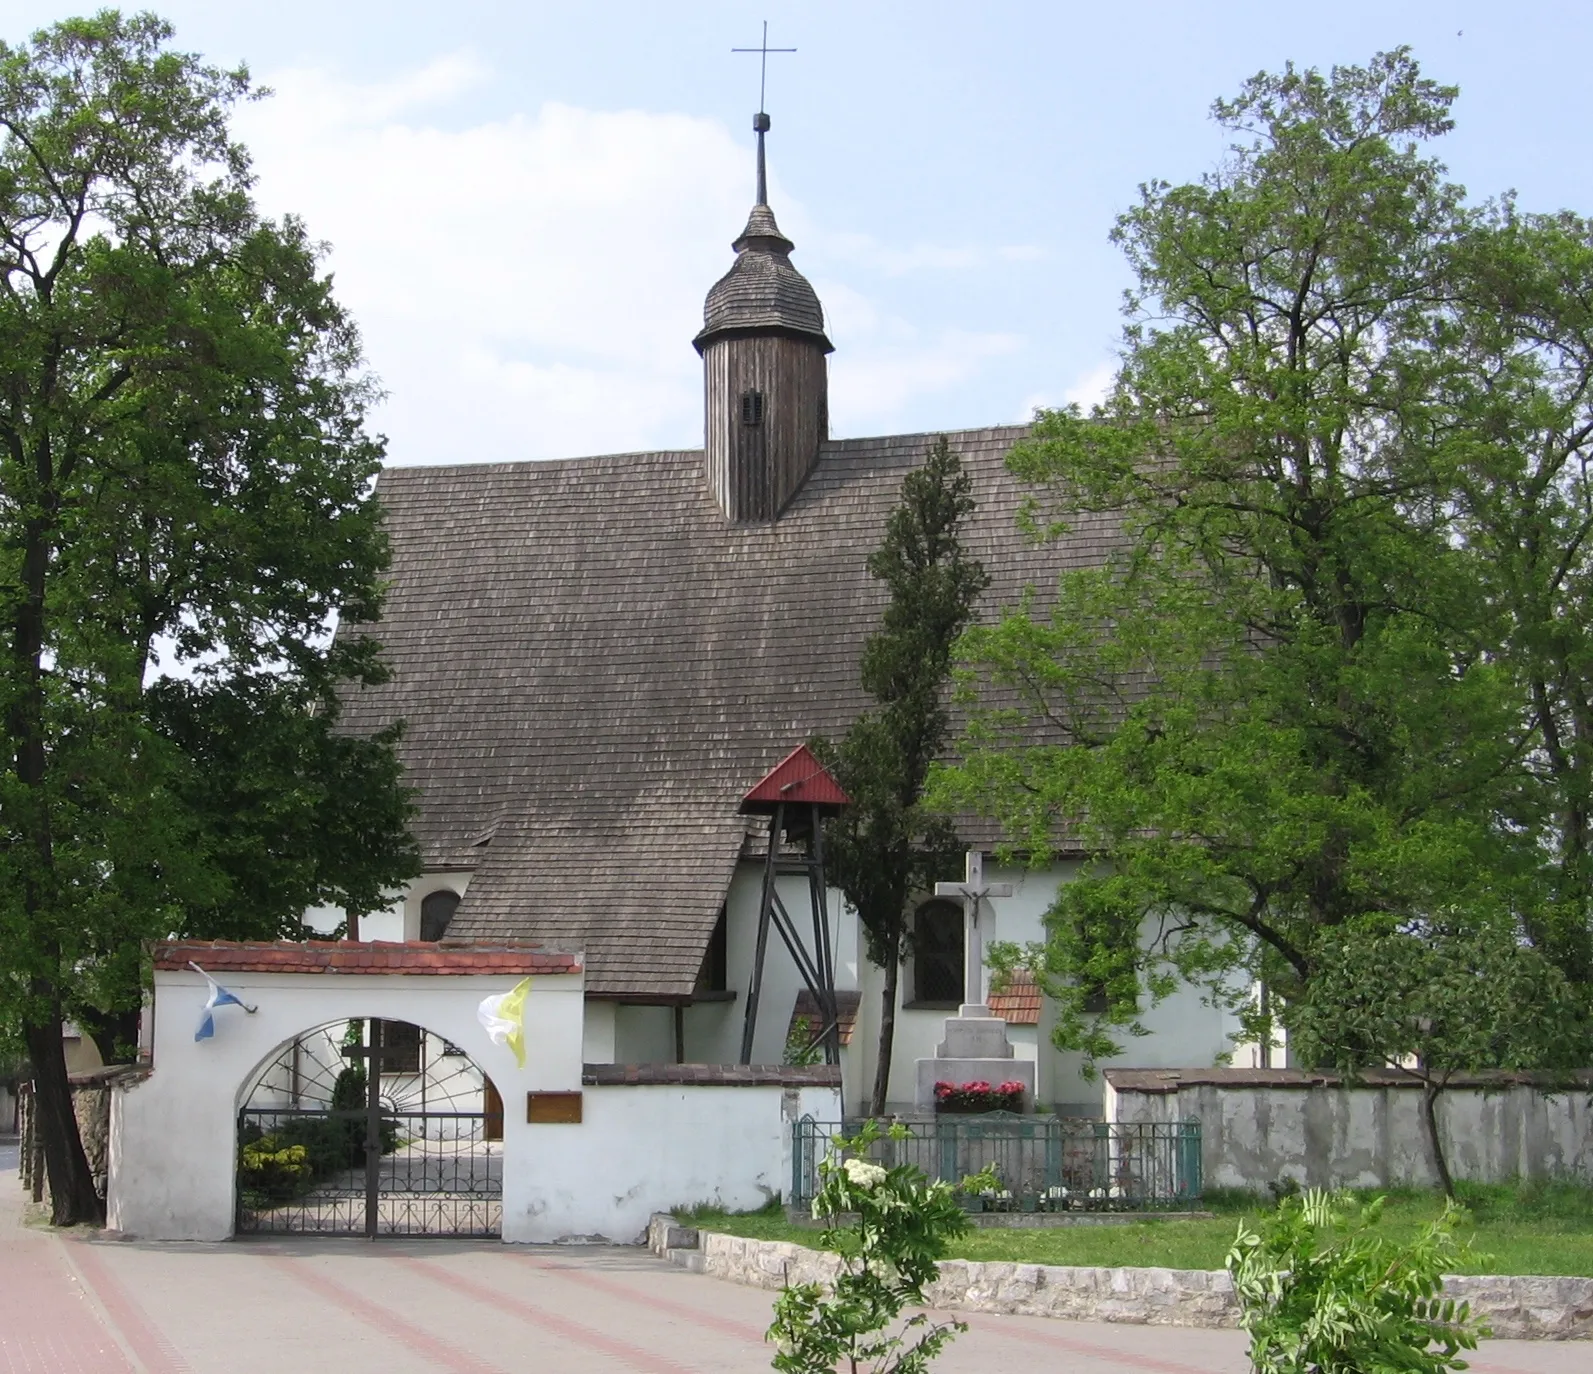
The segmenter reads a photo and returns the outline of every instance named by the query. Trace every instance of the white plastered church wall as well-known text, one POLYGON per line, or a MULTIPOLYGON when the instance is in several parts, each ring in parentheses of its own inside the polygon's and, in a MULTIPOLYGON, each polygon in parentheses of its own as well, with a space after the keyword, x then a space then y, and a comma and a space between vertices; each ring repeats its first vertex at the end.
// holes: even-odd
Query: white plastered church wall
MULTIPOLYGON (((410 1021, 462 1048, 496 1082, 506 1103, 523 1102, 527 1091, 580 1089, 583 995, 581 975, 538 975, 526 1004, 526 1044, 535 1048, 521 1070, 506 1049, 491 1044, 476 1015, 481 998, 510 990, 519 979, 507 976, 316 974, 230 974, 225 986, 259 1009, 252 1015, 234 1006, 217 1010, 215 1037, 196 1043, 193 1038, 209 989, 193 972, 156 972, 153 1073, 112 1098, 108 1225, 148 1240, 220 1240, 232 1235, 235 1209, 236 1119, 242 1096, 271 1056, 297 1036, 331 1022, 360 1017, 410 1021)), ((505 1241, 553 1239, 538 1222, 547 1207, 535 1190, 547 1171, 564 1166, 518 1111, 505 1111, 503 1233, 505 1241)), ((611 1198, 598 1194, 586 1230, 601 1230, 611 1198)))
MULTIPOLYGON (((1230 1051, 1238 1023, 1232 1013, 1207 1005, 1198 991, 1184 987, 1154 1007, 1147 1006, 1141 1018, 1151 1034, 1126 1038, 1123 1054, 1101 1061, 1098 1067, 1209 1067, 1230 1051)), ((1078 864, 1066 861, 1044 869, 989 864, 986 879, 1013 884, 1013 895, 987 901, 982 918, 986 945, 997 940, 1025 946, 1045 939, 1044 917, 1062 884, 1076 876, 1078 864)), ((1083 1056, 1057 1050, 1051 1042, 1055 1006, 1045 1000, 1038 1026, 1008 1026, 1015 1056, 1037 1060, 1037 1097, 1042 1105, 1069 1111, 1099 1113, 1103 1083, 1085 1078, 1083 1056)), ((916 1059, 934 1057, 949 1010, 913 1008, 913 970, 910 957, 901 970, 888 1102, 897 1108, 912 1103, 916 1059)), ((860 1050, 859 1070, 845 1079, 848 1108, 860 1111, 872 1086, 878 1044, 883 971, 865 961, 861 979, 862 1000, 854 1045, 860 1050)), ((1146 921, 1140 937, 1149 941, 1157 932, 1156 922, 1146 921)))
MULTIPOLYGON (((726 896, 727 928, 727 982, 735 994, 733 1002, 704 1002, 688 1009, 686 1021, 687 1058, 693 1062, 735 1063, 739 1057, 747 999, 751 985, 764 866, 761 860, 738 863, 726 896)), ((799 991, 806 986, 794 960, 771 923, 768 938, 751 1063, 782 1064, 791 1017, 799 991)), ((839 890, 830 887, 825 894, 837 989, 856 990, 859 962, 857 921, 839 890)), ((801 877, 777 878, 778 895, 809 945, 813 937, 808 884, 801 877)), ((848 1078, 846 1059, 843 1055, 843 1078, 848 1078)))

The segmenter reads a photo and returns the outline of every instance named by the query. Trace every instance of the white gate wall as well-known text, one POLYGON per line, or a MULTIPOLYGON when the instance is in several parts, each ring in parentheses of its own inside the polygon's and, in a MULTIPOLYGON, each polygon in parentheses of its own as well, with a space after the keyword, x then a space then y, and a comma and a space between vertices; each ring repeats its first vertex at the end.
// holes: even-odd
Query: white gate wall
POLYGON ((505 1240, 547 1239, 530 1191, 536 1168, 525 1166, 536 1152, 526 1120, 511 1106, 532 1091, 580 1090, 583 975, 536 975, 526 1006, 527 1067, 517 1069, 511 1052, 490 1042, 476 1015, 483 997, 508 991, 520 980, 514 975, 297 974, 234 973, 223 976, 226 987, 259 1009, 251 1016, 237 1007, 218 1008, 213 1039, 193 1041, 209 988, 197 974, 156 971, 153 1073, 127 1087, 112 1101, 108 1226, 149 1239, 220 1240, 232 1235, 235 1208, 236 1114, 261 1067, 295 1036, 333 1021, 371 1017, 415 1023, 466 1051, 497 1082, 505 1102, 503 1227, 505 1240))
POLYGON ((233 1234, 236 1200, 237 1113, 257 1084, 290 1096, 291 1085, 261 1079, 274 1057, 297 1036, 321 1041, 317 1053, 336 1054, 347 1019, 405 1020, 428 1031, 428 1055, 445 1039, 464 1052, 498 1087, 504 1102, 502 1237, 507 1243, 599 1238, 622 1243, 640 1240, 653 1211, 705 1201, 731 1208, 753 1208, 790 1190, 789 1123, 805 1114, 826 1122, 840 1119, 840 1088, 816 1070, 750 1070, 733 1066, 645 1066, 654 1083, 612 1082, 613 1064, 588 1063, 583 1087, 584 974, 536 973, 525 1009, 526 1066, 518 1069, 510 1050, 490 1042, 476 1016, 481 999, 513 988, 519 973, 232 972, 216 975, 227 988, 259 1009, 252 1015, 233 1005, 216 1009, 214 1038, 194 1042, 209 987, 197 973, 160 968, 156 959, 152 1072, 116 1090, 110 1114, 108 1225, 132 1237, 163 1240, 222 1240, 233 1234), (582 1092, 582 1120, 577 1124, 528 1123, 528 1093, 582 1092))

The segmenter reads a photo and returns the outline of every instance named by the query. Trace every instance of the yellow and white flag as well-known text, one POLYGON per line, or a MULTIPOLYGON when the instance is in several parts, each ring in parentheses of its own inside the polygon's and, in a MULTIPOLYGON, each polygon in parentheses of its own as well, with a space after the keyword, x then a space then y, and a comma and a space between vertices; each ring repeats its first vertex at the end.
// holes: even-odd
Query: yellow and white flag
POLYGON ((524 1017, 525 1001, 533 980, 528 976, 507 993, 487 997, 479 1004, 478 1017, 493 1043, 507 1046, 514 1055, 519 1068, 524 1068, 526 1056, 524 1041, 524 1017))

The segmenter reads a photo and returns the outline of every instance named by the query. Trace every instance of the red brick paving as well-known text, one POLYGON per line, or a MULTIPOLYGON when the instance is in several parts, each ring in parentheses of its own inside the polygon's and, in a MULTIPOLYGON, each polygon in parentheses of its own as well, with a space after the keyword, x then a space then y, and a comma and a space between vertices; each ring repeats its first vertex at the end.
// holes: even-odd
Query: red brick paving
MULTIPOLYGON (((7 1172, 0 1171, 0 1374, 453 1374, 628 1374, 741 1374, 768 1369, 771 1351, 762 1341, 774 1294, 691 1275, 633 1250, 599 1247, 523 1251, 486 1243, 301 1240, 213 1245, 103 1244, 19 1227, 21 1193, 7 1172)), ((1065 1368, 1072 1374, 1240 1374, 1246 1365, 1242 1332, 1105 1325, 967 1314, 971 1330, 950 1345, 935 1374, 1006 1374, 1022 1368, 1065 1368)), ((1473 1366, 1478 1374, 1567 1374, 1593 1368, 1590 1343, 1487 1342, 1473 1366)))
POLYGON ((373 1301, 317 1269, 311 1270, 300 1260, 272 1256, 265 1262, 308 1288, 312 1297, 323 1302, 330 1299, 343 1311, 351 1314, 373 1329, 379 1336, 396 1339, 415 1353, 456 1374, 508 1374, 502 1367, 482 1359, 398 1315, 390 1306, 373 1301))
MULTIPOLYGON (((6 1227, 0 1230, 0 1374, 135 1374, 133 1368, 95 1311, 91 1299, 74 1280, 53 1239, 6 1227)), ((15 1179, 0 1175, 0 1186, 16 1191, 15 1179)))
POLYGON ((694 1366, 680 1363, 656 1352, 606 1334, 595 1327, 570 1320, 540 1305, 512 1296, 431 1262, 408 1258, 398 1262, 421 1269, 429 1282, 438 1283, 501 1312, 509 1313, 530 1325, 553 1333, 575 1346, 597 1352, 644 1374, 693 1374, 694 1366))
POLYGON ((587 1273, 571 1264, 553 1261, 531 1252, 517 1250, 510 1252, 513 1258, 543 1272, 555 1273, 561 1278, 615 1298, 624 1303, 646 1306, 689 1322, 759 1346, 764 1346, 767 1326, 729 1320, 696 1307, 640 1292, 632 1286, 587 1273))

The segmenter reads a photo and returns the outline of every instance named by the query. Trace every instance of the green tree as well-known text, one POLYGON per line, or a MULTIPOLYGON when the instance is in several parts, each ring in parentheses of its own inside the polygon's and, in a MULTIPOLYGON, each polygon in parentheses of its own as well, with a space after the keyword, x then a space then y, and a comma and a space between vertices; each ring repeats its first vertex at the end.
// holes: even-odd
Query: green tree
POLYGON ((1438 408, 1449 417, 1441 436, 1449 463, 1458 471, 1458 534, 1474 557, 1481 591, 1499 626, 1494 656, 1513 681, 1528 747, 1514 822, 1538 838, 1544 862, 1538 899, 1523 911, 1530 937, 1582 988, 1593 987, 1593 223, 1575 214, 1526 215, 1508 199, 1486 209, 1460 244, 1452 277, 1455 305, 1437 338, 1447 365, 1434 392, 1438 408))
POLYGON ((910 902, 955 866, 958 841, 951 824, 921 804, 930 767, 944 747, 950 727, 947 702, 953 650, 989 580, 979 562, 965 554, 959 532, 974 507, 971 480, 944 436, 931 445, 923 465, 907 475, 879 547, 869 556, 868 569, 890 591, 880 628, 865 644, 861 664, 862 685, 879 705, 860 716, 836 746, 818 742, 853 802, 826 829, 831 877, 858 913, 869 959, 884 971, 879 1049, 871 1111, 883 1112, 891 1067, 899 970, 907 948, 910 902))
POLYGON ((162 20, 105 11, 0 47, 0 710, 6 737, 0 789, 0 1019, 21 1029, 32 1065, 55 1221, 68 1224, 100 1213, 73 1116, 61 1044, 63 1017, 116 1018, 138 1004, 141 943, 171 933, 265 935, 294 931, 307 899, 374 907, 382 886, 414 870, 389 737, 348 741, 333 734, 335 682, 377 680, 375 645, 353 633, 328 643, 330 623, 374 618, 385 551, 370 486, 382 449, 363 429, 373 386, 362 374, 358 340, 299 222, 263 219, 251 204, 248 156, 228 135, 228 111, 252 92, 245 71, 221 71, 174 49, 162 20))
POLYGON ((1219 168, 1194 185, 1148 184, 1114 231, 1140 281, 1129 300, 1123 364, 1110 398, 1087 419, 1074 408, 1043 414, 1009 462, 1039 492, 1031 516, 1039 532, 1063 538, 1075 512, 1112 514, 1118 534, 1105 564, 1064 574, 1048 614, 1032 604, 966 637, 976 679, 1018 697, 1015 709, 986 709, 938 798, 1001 817, 1013 842, 1044 862, 1066 830, 1090 858, 1051 909, 1046 945, 1029 956, 1059 1005, 1058 1043, 1104 1056, 1138 1025, 1140 1000, 1190 982, 1237 1007, 1258 1035, 1271 1009, 1304 998, 1324 943, 1344 931, 1391 931, 1440 908, 1501 920, 1537 899, 1541 847, 1516 817, 1530 737, 1511 668, 1499 661, 1500 613, 1463 533, 1456 501, 1464 446, 1450 439, 1452 363, 1438 344, 1454 323, 1458 252, 1479 221, 1420 144, 1449 130, 1454 89, 1427 81, 1404 49, 1357 67, 1257 75, 1213 113, 1238 139, 1219 168), (1282 994, 1259 1005, 1246 996, 1255 977, 1282 994), (1105 990, 1108 1011, 1087 1015, 1087 996, 1105 990))
POLYGON ((1583 1010, 1562 970, 1536 950, 1521 943, 1509 929, 1439 922, 1417 930, 1354 936, 1321 948, 1307 999, 1290 1014, 1291 1042, 1297 1060, 1308 1065, 1335 1068, 1351 1077, 1372 1066, 1389 1069, 1421 1084, 1423 1124, 1437 1177, 1447 1197, 1454 1199, 1454 1188, 1437 1119, 1437 1101, 1457 1075, 1489 1070, 1565 1070, 1585 1066, 1591 1048, 1583 1010))

